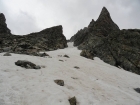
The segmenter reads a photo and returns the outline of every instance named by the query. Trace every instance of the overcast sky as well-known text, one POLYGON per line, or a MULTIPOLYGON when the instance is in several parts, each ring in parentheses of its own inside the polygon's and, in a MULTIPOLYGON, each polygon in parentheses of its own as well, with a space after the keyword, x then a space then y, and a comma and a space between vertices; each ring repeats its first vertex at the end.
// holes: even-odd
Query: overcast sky
POLYGON ((104 5, 107 8, 110 13, 113 20, 120 28, 120 29, 135 28, 139 28, 140 30, 140 0, 0 0, 0 12, 5 14, 7 24, 13 34, 23 35, 26 34, 33 32, 41 31, 43 29, 58 25, 62 25, 63 27, 63 32, 67 39, 68 39, 72 36, 80 29, 85 27, 89 24, 92 19, 96 20, 98 17, 104 5))

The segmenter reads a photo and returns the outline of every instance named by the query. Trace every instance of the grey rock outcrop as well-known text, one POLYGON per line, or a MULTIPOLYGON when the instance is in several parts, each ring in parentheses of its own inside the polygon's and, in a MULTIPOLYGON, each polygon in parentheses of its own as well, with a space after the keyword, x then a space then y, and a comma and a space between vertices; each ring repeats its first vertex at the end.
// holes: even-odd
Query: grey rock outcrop
POLYGON ((6 20, 4 14, 2 13, 0 13, 0 33, 12 34, 11 33, 10 31, 7 27, 6 20))
POLYGON ((22 35, 12 35, 7 27, 6 23, 5 22, 5 18, 3 14, 0 14, 0 51, 3 52, 9 52, 23 54, 33 55, 35 53, 41 51, 48 51, 53 50, 62 49, 67 47, 67 42, 65 36, 63 34, 63 29, 61 25, 60 26, 56 26, 49 28, 43 30, 39 32, 33 33, 26 35, 20 36, 22 35))
POLYGON ((92 28, 94 25, 95 22, 92 18, 92 20, 88 26, 89 27, 86 27, 80 30, 74 35, 70 38, 69 42, 74 42, 74 46, 77 46, 84 42, 88 37, 88 33, 92 30, 92 28))
POLYGON ((94 58, 94 54, 90 54, 92 53, 88 50, 81 50, 83 51, 79 54, 82 56, 87 58, 92 59, 94 58))
MULTIPOLYGON (((140 30, 138 29, 132 29, 124 30, 120 30, 118 26, 113 22, 107 9, 104 7, 101 12, 100 16, 99 17, 95 22, 91 22, 87 30, 88 30, 88 32, 86 36, 88 36, 88 38, 84 39, 84 40, 79 46, 78 44, 78 49, 82 49, 81 56, 87 57, 85 58, 93 59, 93 57, 98 57, 104 61, 105 62, 118 67, 124 68, 124 69, 135 73, 140 74, 140 34, 140 30)), ((79 40, 81 40, 80 38, 79 40)))

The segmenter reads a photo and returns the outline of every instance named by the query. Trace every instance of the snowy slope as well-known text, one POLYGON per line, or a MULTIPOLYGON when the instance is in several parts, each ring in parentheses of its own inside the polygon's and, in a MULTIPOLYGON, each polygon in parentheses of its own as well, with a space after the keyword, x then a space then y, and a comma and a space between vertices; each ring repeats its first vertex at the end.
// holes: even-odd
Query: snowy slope
POLYGON ((103 62, 99 58, 95 58, 95 60, 91 60, 80 56, 81 51, 71 45, 73 44, 69 42, 69 47, 65 49, 59 49, 61 50, 46 52, 53 58, 46 58, 31 56, 26 55, 12 54, 12 56, 3 56, 4 53, 0 53, 0 105, 70 105, 68 99, 75 96, 77 100, 77 105, 140 105, 140 94, 134 91, 134 88, 140 88, 140 76, 123 70, 112 66, 103 62), (15 65, 16 60, 28 60, 38 65, 42 65, 43 68, 39 70, 29 69, 25 69, 15 65), (65 84, 64 86, 60 86, 53 82, 56 79, 60 79, 64 80, 65 84), (57 55, 63 55, 66 54, 71 58, 61 57, 57 55), (73 68, 75 66, 81 67, 79 69, 73 68), (64 62, 58 61, 63 60, 64 62))

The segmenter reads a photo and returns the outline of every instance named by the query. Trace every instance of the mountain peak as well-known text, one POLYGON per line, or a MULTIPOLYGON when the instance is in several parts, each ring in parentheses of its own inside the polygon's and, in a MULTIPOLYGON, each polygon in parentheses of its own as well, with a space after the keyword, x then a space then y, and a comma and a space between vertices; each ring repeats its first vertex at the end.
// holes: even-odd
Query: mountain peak
POLYGON ((103 7, 102 10, 104 12, 108 12, 109 13, 106 7, 103 7))
POLYGON ((11 33, 9 29, 7 27, 6 21, 5 17, 3 13, 0 13, 0 33, 6 33, 10 34, 11 33))
POLYGON ((107 18, 111 19, 112 20, 110 16, 110 14, 106 7, 103 7, 99 17, 98 20, 100 19, 107 18))
POLYGON ((112 31, 120 30, 119 29, 119 27, 115 24, 111 18, 109 11, 105 8, 107 7, 103 7, 98 19, 96 21, 94 25, 94 30, 101 30, 99 31, 101 32, 97 31, 97 35, 98 34, 105 36, 109 36, 107 35, 112 31))

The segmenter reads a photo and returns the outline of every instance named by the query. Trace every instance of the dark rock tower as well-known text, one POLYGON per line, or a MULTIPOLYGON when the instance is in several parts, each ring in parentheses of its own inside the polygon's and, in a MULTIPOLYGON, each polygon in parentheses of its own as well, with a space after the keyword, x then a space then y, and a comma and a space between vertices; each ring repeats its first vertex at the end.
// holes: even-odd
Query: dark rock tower
POLYGON ((3 13, 0 13, 0 33, 12 34, 11 33, 11 32, 7 27, 6 21, 5 17, 3 13))

